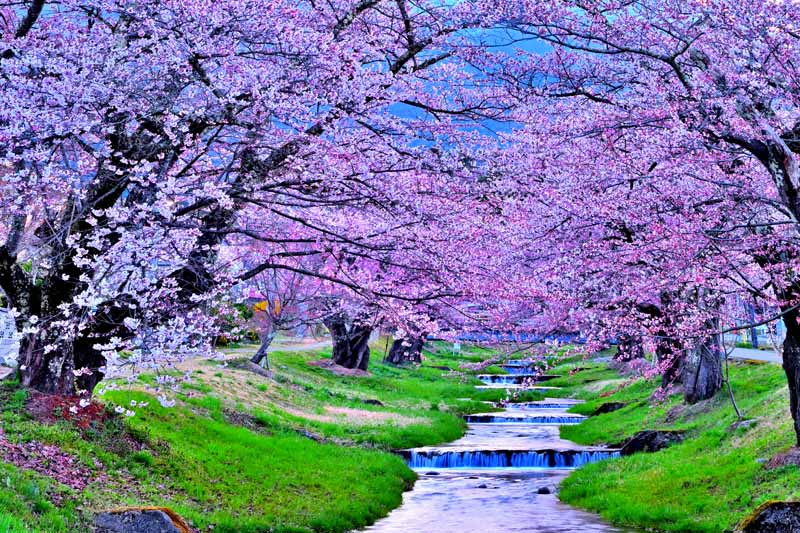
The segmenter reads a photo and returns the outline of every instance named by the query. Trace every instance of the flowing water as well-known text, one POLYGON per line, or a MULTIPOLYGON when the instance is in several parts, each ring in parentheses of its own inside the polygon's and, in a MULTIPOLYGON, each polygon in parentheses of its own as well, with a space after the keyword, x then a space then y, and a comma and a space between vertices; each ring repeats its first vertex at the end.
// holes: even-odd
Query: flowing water
POLYGON ((411 467, 417 470, 419 478, 412 490, 404 495, 403 504, 388 516, 364 531, 390 533, 479 533, 512 532, 538 533, 617 532, 622 530, 611 527, 595 515, 572 508, 560 502, 552 489, 577 466, 617 456, 617 451, 593 447, 584 447, 560 438, 558 426, 562 423, 577 423, 583 418, 566 412, 576 401, 561 399, 548 399, 541 402, 528 402, 509 406, 504 412, 468 416, 468 433, 462 438, 446 445, 418 448, 404 451, 404 456, 411 467), (544 488, 551 493, 537 493, 544 488))
POLYGON ((506 390, 511 389, 523 389, 533 391, 538 391, 545 392, 559 389, 558 387, 544 386, 527 386, 526 384, 516 383, 486 383, 483 385, 474 387, 477 389, 502 389, 506 390))
POLYGON ((464 417, 467 423, 515 423, 538 424, 574 424, 579 423, 586 418, 583 416, 566 413, 553 413, 551 409, 546 408, 524 409, 515 408, 514 411, 498 413, 487 413, 468 415, 464 417))
POLYGON ((528 381, 543 382, 562 377, 557 375, 542 374, 533 372, 529 369, 525 368, 511 367, 516 371, 509 374, 481 374, 476 377, 486 384, 498 383, 503 384, 519 384, 528 381))

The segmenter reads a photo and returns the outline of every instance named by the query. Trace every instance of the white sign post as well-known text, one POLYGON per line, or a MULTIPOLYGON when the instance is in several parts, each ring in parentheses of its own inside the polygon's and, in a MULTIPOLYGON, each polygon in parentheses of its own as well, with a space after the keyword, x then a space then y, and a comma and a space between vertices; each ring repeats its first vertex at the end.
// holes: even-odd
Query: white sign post
POLYGON ((5 366, 13 368, 17 366, 19 351, 19 340, 14 319, 9 313, 8 310, 0 308, 0 366, 5 366))

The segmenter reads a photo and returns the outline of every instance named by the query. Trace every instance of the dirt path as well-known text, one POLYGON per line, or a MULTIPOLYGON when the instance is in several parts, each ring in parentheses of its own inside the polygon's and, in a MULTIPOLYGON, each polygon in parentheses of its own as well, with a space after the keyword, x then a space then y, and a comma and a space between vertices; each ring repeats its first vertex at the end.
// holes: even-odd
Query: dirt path
MULTIPOLYGON (((270 351, 312 351, 322 349, 331 345, 330 339, 312 339, 286 338, 274 341, 270 347, 270 351)), ((222 350, 227 354, 253 354, 258 348, 258 344, 248 344, 236 348, 226 349, 222 350)))

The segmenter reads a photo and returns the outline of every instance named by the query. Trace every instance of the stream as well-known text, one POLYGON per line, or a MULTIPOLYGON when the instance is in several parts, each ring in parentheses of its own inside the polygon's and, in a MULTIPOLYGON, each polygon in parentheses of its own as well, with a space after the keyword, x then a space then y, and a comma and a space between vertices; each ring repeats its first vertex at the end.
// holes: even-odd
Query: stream
MULTIPOLYGON (((617 456, 617 451, 602 448, 581 446, 559 437, 560 424, 580 423, 583 417, 565 412, 577 401, 554 398, 541 401, 509 405, 504 411, 466 416, 468 430, 463 438, 444 445, 405 450, 403 454, 410 467, 418 473, 419 478, 412 490, 404 494, 402 505, 364 531, 386 533, 473 533, 506 532, 569 533, 582 532, 618 532, 623 531, 607 524, 596 515, 573 508, 560 502, 554 489, 573 469, 585 464, 617 456)), ((487 387, 519 387, 514 376, 498 377, 479 376, 487 387)))

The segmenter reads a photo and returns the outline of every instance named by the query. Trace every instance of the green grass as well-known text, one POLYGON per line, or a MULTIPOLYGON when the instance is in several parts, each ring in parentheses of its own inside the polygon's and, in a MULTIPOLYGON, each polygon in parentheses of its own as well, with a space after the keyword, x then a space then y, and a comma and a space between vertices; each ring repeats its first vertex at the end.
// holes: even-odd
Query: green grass
MULTIPOLYGON (((170 506, 203 530, 213 525, 215 531, 230 532, 287 531, 342 531, 367 525, 399 504, 401 494, 415 478, 398 456, 382 452, 318 443, 292 432, 260 433, 225 422, 220 404, 208 401, 203 404, 209 411, 199 413, 186 407, 163 408, 155 404, 130 420, 132 427, 146 433, 149 441, 161 443, 156 454, 137 455, 136 459, 148 468, 148 485, 152 485, 155 477, 166 487, 162 494, 152 493, 152 502, 170 506)), ((135 394, 136 399, 145 400, 146 394, 135 394)))
MULTIPOLYGON (((84 466, 108 476, 79 495, 35 473, 19 471, 11 465, 0 463, 0 531, 84 531, 93 511, 127 505, 165 505, 173 508, 199 529, 227 532, 341 532, 367 526, 401 503, 402 493, 412 484, 416 476, 392 450, 439 443, 459 438, 465 430, 462 414, 492 409, 477 398, 490 396, 476 393, 474 376, 433 367, 459 368, 464 362, 475 362, 492 354, 487 350, 471 347, 455 355, 435 345, 422 366, 396 367, 380 363, 380 354, 374 352, 369 376, 343 377, 307 363, 328 356, 330 352, 272 352, 273 380, 231 366, 224 369, 212 361, 194 371, 195 379, 183 385, 177 407, 165 408, 141 390, 121 390, 107 393, 106 401, 128 406, 131 400, 150 400, 129 419, 116 418, 81 431, 63 421, 52 425, 38 423, 23 411, 27 392, 12 385, 2 388, 0 419, 6 437, 13 441, 35 440, 57 445, 78 457, 84 466), (64 501, 59 507, 52 504, 57 494, 64 501)), ((153 384, 156 380, 146 376, 143 382, 153 384)))
MULTIPOLYGON (((336 376, 326 369, 308 365, 309 361, 329 356, 329 349, 318 352, 272 352, 270 361, 277 381, 284 385, 279 392, 278 402, 269 405, 267 409, 254 409, 250 411, 264 426, 302 429, 338 441, 390 450, 441 443, 456 439, 463 435, 466 427, 461 417, 468 413, 491 410, 491 406, 481 403, 482 397, 473 387, 480 381, 466 376, 447 376, 448 372, 431 366, 447 366, 458 368, 459 360, 447 354, 443 358, 427 352, 425 363, 421 367, 409 366, 398 367, 373 360, 370 366, 370 376, 336 376), (281 407, 283 402, 309 410, 317 410, 321 406, 340 407, 380 413, 392 413, 420 421, 420 423, 405 425, 384 424, 368 425, 350 425, 338 420, 334 423, 311 420, 287 413, 281 407), (380 406, 367 404, 367 400, 380 402, 380 406)), ((266 392, 266 385, 254 381, 246 385, 259 392, 266 392)))
POLYGON ((746 418, 757 418, 759 423, 748 429, 731 429, 736 417, 724 390, 714 399, 692 406, 685 406, 679 394, 660 402, 651 399, 657 381, 624 380, 610 370, 597 366, 565 380, 570 387, 565 393, 584 397, 588 401, 573 410, 590 415, 601 403, 613 401, 627 403, 624 409, 590 418, 578 426, 561 426, 561 437, 585 444, 618 443, 642 429, 680 429, 686 431, 687 440, 657 453, 636 455, 586 466, 574 472, 562 484, 560 494, 562 500, 598 513, 614 523, 659 531, 717 532, 730 530, 757 506, 768 499, 800 499, 800 469, 792 466, 769 470, 764 467, 764 460, 792 446, 794 440, 783 371, 778 365, 735 364, 731 369, 731 381, 740 407, 746 418))
MULTIPOLYGON (((22 470, 10 464, 0 461, 0 532, 26 533, 32 531, 65 532, 80 530, 86 527, 85 521, 78 510, 79 495, 70 489, 36 473, 22 470), (54 505, 53 500, 63 502, 58 506, 54 505)), ((3 428, 5 436, 13 442, 19 440, 18 436, 36 425, 25 420, 20 411, 27 398, 26 391, 19 389, 17 383, 3 381, 0 385, 0 424, 3 428)), ((36 428, 62 441, 70 438, 60 434, 60 428, 36 428)))
MULTIPOLYGON (((488 350, 468 346, 458 355, 442 344, 434 344, 421 366, 396 367, 380 363, 380 344, 373 354, 369 376, 340 376, 307 363, 328 356, 331 352, 272 352, 270 361, 274 379, 210 362, 194 371, 194 380, 184 385, 177 407, 164 409, 150 396, 150 405, 129 419, 114 419, 81 432, 64 422, 46 426, 33 420, 22 410, 28 394, 14 385, 0 385, 0 424, 11 442, 33 440, 55 444, 77 456, 84 466, 109 476, 78 494, 40 475, 0 462, 0 531, 86 531, 91 511, 124 505, 168 505, 201 529, 228 532, 341 532, 368 525, 397 506, 415 476, 391 450, 439 443, 459 438, 465 429, 462 414, 493 410, 484 402, 504 399, 505 390, 475 391, 476 380, 471 372, 450 372, 492 355, 488 350)), ((664 451, 597 463, 577 470, 563 482, 559 496, 566 502, 597 512, 614 523, 659 531, 726 531, 764 500, 800 498, 800 469, 791 466, 767 471, 762 461, 794 444, 783 373, 776 365, 736 364, 731 369, 732 382, 744 416, 760 421, 748 429, 730 429, 736 418, 724 392, 712 400, 687 408, 679 395, 655 402, 652 397, 658 381, 623 377, 604 365, 574 357, 548 372, 564 376, 546 383, 562 390, 521 393, 515 401, 530 401, 553 395, 586 399, 572 411, 590 415, 604 402, 624 402, 623 409, 560 428, 563 437, 584 444, 617 444, 642 429, 681 429, 687 432, 687 440, 664 451)), ((110 392, 108 400, 123 404, 146 398, 144 391, 110 392)))
POLYGON ((26 533, 33 531, 69 532, 83 529, 85 525, 78 513, 75 501, 67 498, 69 491, 58 487, 56 483, 40 476, 22 471, 8 464, 0 462, 0 532, 26 533), (58 507, 50 501, 57 493, 66 498, 64 503, 58 507))

